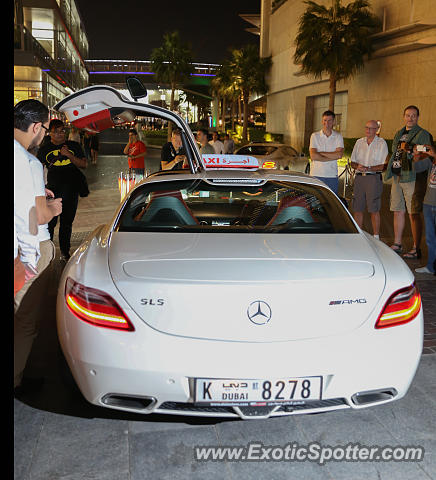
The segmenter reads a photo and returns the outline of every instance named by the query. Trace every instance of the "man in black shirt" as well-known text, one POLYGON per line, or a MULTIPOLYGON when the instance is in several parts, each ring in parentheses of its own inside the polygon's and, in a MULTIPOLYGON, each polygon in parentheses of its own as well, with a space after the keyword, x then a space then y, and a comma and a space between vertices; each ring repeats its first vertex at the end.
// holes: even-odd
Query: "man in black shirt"
POLYGON ((172 129, 171 141, 166 144, 162 147, 161 154, 161 170, 175 170, 184 168, 188 168, 187 158, 182 149, 182 144, 181 133, 180 129, 172 129))
MULTIPOLYGON (((51 140, 40 147, 37 157, 47 169, 47 187, 54 192, 56 198, 62 198, 62 202, 63 208, 60 217, 59 238, 59 242, 61 253, 64 259, 68 260, 70 256, 70 242, 72 230, 72 226, 77 209, 79 192, 81 196, 86 196, 88 192, 85 178, 79 168, 85 168, 87 164, 87 160, 79 143, 70 140, 66 140, 65 129, 63 122, 57 119, 53 119, 49 125, 49 135, 51 140)), ((58 217, 54 217, 48 225, 51 240, 53 240, 53 236, 58 217)))

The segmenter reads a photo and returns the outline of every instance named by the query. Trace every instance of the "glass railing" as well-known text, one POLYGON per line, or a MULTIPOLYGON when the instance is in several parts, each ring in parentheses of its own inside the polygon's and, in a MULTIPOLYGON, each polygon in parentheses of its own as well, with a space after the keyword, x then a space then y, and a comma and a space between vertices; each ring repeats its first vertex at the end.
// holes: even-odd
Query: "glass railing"
MULTIPOLYGON (((72 15, 71 10, 69 3, 64 0, 60 0, 59 5, 60 12, 67 28, 72 37, 77 48, 79 52, 84 60, 87 56, 87 48, 85 48, 84 42, 80 40, 81 34, 80 25, 77 23, 73 23, 71 16, 72 15)), ((78 22, 80 22, 79 18, 74 19, 78 22)))
POLYGON ((14 49, 28 51, 33 53, 46 64, 49 70, 52 70, 58 78, 57 80, 74 90, 78 90, 87 86, 88 80, 75 69, 73 69, 73 63, 72 58, 68 56, 62 46, 58 41, 56 35, 54 41, 54 50, 56 52, 56 58, 53 58, 39 42, 33 37, 28 29, 22 25, 14 25, 14 49))
MULTIPOLYGON (((143 61, 125 60, 86 60, 85 62, 90 72, 114 72, 112 71, 121 72, 152 72, 152 65, 151 61, 141 60, 143 61)), ((193 63, 194 70, 193 74, 197 76, 206 75, 215 75, 220 65, 214 64, 193 63)))

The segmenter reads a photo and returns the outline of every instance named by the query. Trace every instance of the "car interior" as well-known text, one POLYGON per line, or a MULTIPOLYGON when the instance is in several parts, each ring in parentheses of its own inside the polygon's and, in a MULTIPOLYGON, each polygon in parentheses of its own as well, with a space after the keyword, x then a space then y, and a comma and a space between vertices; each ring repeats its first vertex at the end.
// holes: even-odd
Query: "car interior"
POLYGON ((168 189, 165 185, 153 185, 156 190, 150 191, 144 185, 128 203, 118 223, 117 231, 174 231, 179 230, 205 232, 221 230, 228 232, 295 232, 308 233, 312 232, 329 233, 340 231, 354 231, 342 216, 335 213, 335 208, 316 196, 297 187, 277 189, 265 187, 247 187, 211 186, 206 184, 189 186, 185 183, 181 188, 168 189))

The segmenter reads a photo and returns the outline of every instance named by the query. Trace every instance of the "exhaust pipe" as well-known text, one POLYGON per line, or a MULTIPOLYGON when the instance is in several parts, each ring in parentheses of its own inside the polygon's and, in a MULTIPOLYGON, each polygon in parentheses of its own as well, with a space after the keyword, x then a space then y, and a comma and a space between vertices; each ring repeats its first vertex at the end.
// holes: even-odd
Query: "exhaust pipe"
POLYGON ((145 410, 149 409, 154 406, 157 400, 153 397, 141 396, 135 396, 120 394, 106 394, 101 400, 102 403, 108 406, 123 408, 134 410, 145 410))
POLYGON ((395 388, 385 388, 387 389, 382 389, 366 391, 355 393, 351 398, 354 404, 358 406, 363 406, 376 403, 383 402, 391 400, 399 394, 395 388))

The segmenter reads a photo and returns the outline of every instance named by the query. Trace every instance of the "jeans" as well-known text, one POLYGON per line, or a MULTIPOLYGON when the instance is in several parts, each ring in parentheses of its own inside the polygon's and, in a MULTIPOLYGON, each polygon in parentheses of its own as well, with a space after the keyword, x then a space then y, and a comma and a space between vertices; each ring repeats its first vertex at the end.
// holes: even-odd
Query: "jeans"
POLYGON ((338 194, 338 190, 339 182, 338 177, 315 177, 322 181, 336 194, 338 194))
MULTIPOLYGON (((59 232, 59 242, 61 253, 64 255, 68 255, 70 250, 70 245, 72 230, 72 226, 75 216, 78 204, 79 195, 75 186, 67 185, 59 185, 54 187, 50 186, 49 187, 55 195, 55 198, 62 198, 62 212, 59 216, 60 221, 59 232)), ((51 240, 53 241, 54 230, 58 221, 58 217, 56 216, 48 223, 48 227, 51 240)))
POLYGON ((435 272, 436 250, 436 207, 428 204, 423 204, 423 210, 425 225, 425 230, 426 242, 428 249, 428 258, 426 267, 433 273, 435 272))

